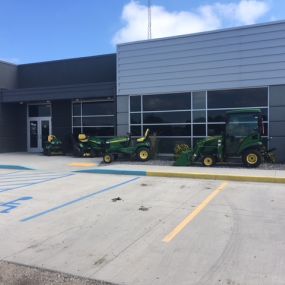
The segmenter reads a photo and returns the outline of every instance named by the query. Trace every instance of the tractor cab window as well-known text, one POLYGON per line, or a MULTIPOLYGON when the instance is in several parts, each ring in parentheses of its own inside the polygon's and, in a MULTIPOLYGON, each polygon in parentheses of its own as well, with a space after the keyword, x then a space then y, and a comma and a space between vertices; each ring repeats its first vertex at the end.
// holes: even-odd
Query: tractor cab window
POLYGON ((253 133, 256 133, 260 131, 260 118, 259 114, 255 113, 240 113, 238 114, 229 114, 227 119, 227 123, 226 132, 228 136, 240 137, 244 137, 249 135, 253 133))

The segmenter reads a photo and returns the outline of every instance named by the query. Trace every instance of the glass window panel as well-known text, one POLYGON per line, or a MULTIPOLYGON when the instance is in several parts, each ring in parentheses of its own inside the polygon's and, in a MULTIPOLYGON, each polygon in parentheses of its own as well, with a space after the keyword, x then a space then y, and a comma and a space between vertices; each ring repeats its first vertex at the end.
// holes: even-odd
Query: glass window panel
POLYGON ((73 126, 75 126, 80 127, 81 125, 81 118, 79 117, 73 117, 73 126))
POLYGON ((208 136, 222 135, 225 129, 225 124, 208 124, 208 136))
POLYGON ((196 123, 202 122, 206 122, 206 111, 194 111, 192 112, 193 116, 193 122, 196 123))
POLYGON ((38 122, 36 121, 30 121, 30 147, 33 148, 37 148, 38 146, 38 122))
POLYGON ((141 122, 141 113, 132 113, 131 115, 130 113, 131 123, 132 124, 140 124, 141 122))
POLYGON ((143 122, 146 123, 150 124, 169 123, 191 123, 191 112, 189 111, 185 112, 169 112, 149 113, 144 113, 143 116, 143 122))
POLYGON ((29 105, 29 117, 47 117, 51 116, 51 108, 50 104, 41 104, 39 105, 29 105))
POLYGON ((193 136, 206 136, 206 125, 204 124, 197 124, 193 125, 193 136))
POLYGON ((193 92, 192 94, 193 98, 192 96, 193 104, 193 109, 205 109, 206 107, 206 92, 204 91, 202 92, 193 92))
POLYGON ((210 110, 212 111, 208 111, 208 122, 225 122, 226 117, 225 116, 226 112, 230 110, 210 110))
POLYGON ((83 102, 82 105, 82 116, 97 115, 114 115, 115 110, 113 101, 105 101, 101 102, 83 102))
POLYGON ((81 116, 81 103, 73 103, 73 116, 81 116))
POLYGON ((181 94, 173 94, 155 95, 143 96, 143 110, 146 111, 154 111, 173 110, 181 110, 190 109, 191 107, 191 97, 190 93, 183 93, 181 94))
POLYGON ((107 126, 114 125, 114 116, 106 116, 104 117, 82 117, 82 120, 83 126, 107 126))
POLYGON ((151 133, 152 134, 156 133, 157 136, 191 136, 191 125, 144 125, 144 131, 143 129, 144 133, 148 127, 149 128, 151 133))
POLYGON ((249 89, 223 90, 217 91, 208 91, 208 108, 236 108, 247 107, 264 106, 268 106, 268 92, 267 88, 251 88, 249 89))
POLYGON ((141 131, 141 126, 131 126, 131 135, 134 136, 142 136, 141 131))
POLYGON ((179 144, 186 144, 190 146, 191 146, 191 140, 186 138, 157 138, 157 149, 158 153, 164 153, 173 154, 174 152, 175 146, 179 144))
POLYGON ((130 96, 130 111, 132 112, 141 111, 141 96, 130 96))
POLYGON ((89 136, 114 136, 115 131, 114 128, 115 127, 84 127, 83 129, 83 133, 89 136))

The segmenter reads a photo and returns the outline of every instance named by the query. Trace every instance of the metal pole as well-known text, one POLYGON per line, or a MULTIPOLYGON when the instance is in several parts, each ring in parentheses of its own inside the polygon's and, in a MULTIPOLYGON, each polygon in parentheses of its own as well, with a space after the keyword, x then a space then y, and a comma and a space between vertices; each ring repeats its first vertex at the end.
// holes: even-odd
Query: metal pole
POLYGON ((152 37, 152 25, 151 20, 152 22, 151 7, 151 0, 148 0, 148 39, 151 39, 152 37))

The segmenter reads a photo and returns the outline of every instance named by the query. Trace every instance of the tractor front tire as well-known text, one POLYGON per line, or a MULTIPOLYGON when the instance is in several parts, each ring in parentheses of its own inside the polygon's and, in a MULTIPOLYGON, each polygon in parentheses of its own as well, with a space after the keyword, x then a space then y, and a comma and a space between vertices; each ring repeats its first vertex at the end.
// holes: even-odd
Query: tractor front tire
POLYGON ((250 168, 254 168, 258 167, 261 163, 262 159, 261 153, 258 150, 254 149, 249 149, 244 152, 242 156, 242 161, 244 165, 245 166, 250 168))
POLYGON ((104 153, 103 159, 104 163, 110 164, 108 163, 110 163, 114 160, 114 156, 111 154, 106 153, 105 155, 104 153))
POLYGON ((216 158, 215 157, 211 155, 206 155, 208 156, 204 156, 202 160, 202 162, 203 166, 207 167, 211 167, 211 166, 215 165, 216 162, 216 158))
POLYGON ((144 162, 148 160, 149 160, 150 156, 150 150, 147 148, 140 148, 137 153, 137 159, 140 161, 144 162))

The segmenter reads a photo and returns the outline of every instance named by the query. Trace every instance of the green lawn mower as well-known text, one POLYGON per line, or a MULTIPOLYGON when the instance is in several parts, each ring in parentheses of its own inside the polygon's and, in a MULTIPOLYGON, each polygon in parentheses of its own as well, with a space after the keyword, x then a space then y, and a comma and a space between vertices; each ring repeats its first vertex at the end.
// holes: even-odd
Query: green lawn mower
POLYGON ((64 155, 63 146, 63 145, 62 141, 57 138, 53 135, 49 135, 48 137, 48 141, 45 143, 43 153, 48 156, 55 155, 64 155))
POLYGON ((184 145, 176 146, 176 160, 174 164, 176 166, 188 166, 196 162, 200 162, 205 166, 209 167, 214 165, 218 162, 228 162, 232 159, 239 158, 246 167, 258 167, 262 161, 275 162, 275 158, 273 150, 267 150, 267 148, 262 141, 262 135, 264 135, 264 125, 262 119, 262 115, 260 109, 253 109, 249 110, 242 110, 230 111, 226 113, 225 130, 223 135, 210 137, 206 139, 197 142, 196 146, 192 149, 184 145))
POLYGON ((101 155, 104 153, 104 147, 105 139, 99 138, 95 136, 93 136, 89 137, 84 134, 79 134, 78 137, 78 141, 74 142, 73 147, 73 155, 77 157, 93 157, 101 155))
POLYGON ((103 157, 103 161, 106 163, 110 163, 120 155, 129 156, 131 160, 135 158, 141 161, 146 161, 150 158, 151 154, 151 143, 149 138, 151 130, 147 129, 144 136, 135 140, 132 140, 131 135, 125 136, 121 136, 106 140, 105 143, 105 151, 103 157))

